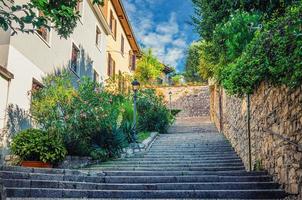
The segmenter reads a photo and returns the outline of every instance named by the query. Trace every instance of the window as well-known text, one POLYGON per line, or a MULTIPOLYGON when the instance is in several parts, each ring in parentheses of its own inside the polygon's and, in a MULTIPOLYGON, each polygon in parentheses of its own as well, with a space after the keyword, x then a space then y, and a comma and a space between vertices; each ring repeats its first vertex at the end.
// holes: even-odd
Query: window
POLYGON ((115 62, 112 57, 111 54, 108 54, 108 65, 107 74, 109 77, 113 77, 115 74, 115 64, 116 66, 115 62))
POLYGON ((73 43, 72 46, 71 64, 71 69, 73 72, 78 73, 79 67, 79 61, 80 51, 78 47, 73 43))
POLYGON ((131 52, 133 51, 130 51, 129 56, 129 66, 130 70, 135 71, 136 67, 136 55, 131 52))
POLYGON ((121 52, 123 56, 124 54, 124 38, 122 34, 121 36, 121 52))
POLYGON ((29 94, 31 94, 31 105, 29 106, 32 106, 33 96, 34 93, 42 89, 43 88, 43 84, 39 82, 39 81, 34 78, 33 77, 32 84, 32 88, 29 94))
POLYGON ((75 10, 81 14, 82 6, 82 2, 83 4, 82 0, 79 0, 77 3, 75 10))
POLYGON ((98 26, 96 28, 96 45, 100 50, 101 48, 101 32, 98 26))
POLYGON ((117 28, 117 22, 115 18, 114 17, 112 9, 110 12, 110 25, 109 23, 112 34, 113 32, 114 38, 116 38, 117 28))
POLYGON ((95 69, 94 71, 93 78, 94 82, 97 82, 98 84, 99 80, 99 75, 96 71, 95 69))
MULTIPOLYGON (((36 30, 38 34, 42 39, 48 43, 49 41, 49 32, 48 28, 42 26, 41 28, 40 26, 40 28, 36 30)), ((38 17, 42 17, 44 16, 43 12, 39 11, 38 15, 40 16, 38 17)))

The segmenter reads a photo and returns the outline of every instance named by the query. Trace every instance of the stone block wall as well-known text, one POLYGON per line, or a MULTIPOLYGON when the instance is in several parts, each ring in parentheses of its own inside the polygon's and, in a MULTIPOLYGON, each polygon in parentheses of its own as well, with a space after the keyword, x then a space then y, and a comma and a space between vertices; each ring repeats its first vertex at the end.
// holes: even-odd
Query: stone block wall
POLYGON ((183 118, 190 117, 194 117, 209 116, 210 114, 210 96, 209 87, 207 86, 181 86, 177 87, 163 87, 157 88, 158 91, 163 94, 168 105, 168 107, 170 107, 169 92, 172 92, 171 100, 172 104, 172 109, 178 109, 182 111, 178 114, 178 117, 183 118))
MULTIPOLYGON (((266 83, 262 83, 260 87, 255 92, 251 97, 251 138, 252 166, 256 169, 261 168, 268 171, 274 178, 278 182, 282 184, 287 192, 293 194, 298 195, 298 199, 302 199, 302 87, 292 90, 284 86, 280 87, 276 87, 266 83)), ((220 88, 216 86, 212 86, 211 95, 211 117, 218 128, 222 127, 222 131, 229 140, 238 154, 242 158, 247 170, 249 165, 248 143, 247 122, 247 98, 238 98, 227 95, 223 90, 218 96, 220 88), (221 105, 221 111, 219 111, 219 105, 221 105), (223 126, 216 122, 222 122, 223 126), (223 115, 214 114, 219 112, 223 115)))

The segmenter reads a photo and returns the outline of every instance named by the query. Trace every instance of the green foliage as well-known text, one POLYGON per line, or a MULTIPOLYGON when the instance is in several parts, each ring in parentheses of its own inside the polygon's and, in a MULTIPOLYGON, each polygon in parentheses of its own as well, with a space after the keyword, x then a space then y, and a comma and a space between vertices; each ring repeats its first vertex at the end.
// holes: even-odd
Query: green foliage
MULTIPOLYGON (((51 28, 50 23, 56 29, 59 36, 66 38, 71 34, 76 26, 78 21, 80 18, 80 13, 76 9, 79 0, 59 0, 61 1, 53 0, 32 0, 27 3, 23 4, 16 4, 11 0, 0 0, 0 27, 5 31, 10 28, 12 30, 12 34, 15 34, 19 31, 29 33, 33 33, 37 29, 41 27, 46 27, 49 29, 51 28), (38 16, 35 10, 37 9, 43 13, 43 16, 38 16)), ((103 0, 94 0, 93 3, 101 5, 103 4, 103 0)))
POLYGON ((201 38, 209 42, 212 38, 213 33, 216 28, 217 24, 222 24, 228 20, 230 15, 235 11, 239 9, 244 11, 251 12, 257 12, 263 14, 264 18, 269 19, 276 12, 280 14, 284 13, 286 7, 292 4, 296 0, 276 0, 272 1, 254 0, 253 1, 249 0, 222 0, 224 1, 218 0, 192 0, 193 4, 194 4, 195 14, 192 18, 194 24, 198 33, 199 33, 201 38))
POLYGON ((200 52, 200 58, 199 62, 200 74, 203 78, 213 78, 227 90, 231 94, 242 96, 246 94, 252 94, 261 82, 267 81, 273 84, 281 85, 285 85, 291 88, 300 86, 302 82, 301 51, 301 13, 302 1, 239 1, 193 0, 196 11, 196 15, 193 19, 202 39, 199 46, 200 52))
POLYGON ((177 74, 171 77, 172 83, 174 85, 180 85, 183 78, 184 77, 180 74, 177 74))
POLYGON ((135 78, 142 84, 150 84, 155 83, 156 79, 161 75, 164 69, 164 65, 154 56, 151 49, 149 49, 143 52, 142 58, 141 58, 138 60, 137 65, 135 72, 135 78))
MULTIPOLYGON (((132 142, 132 132, 134 131, 133 127, 134 121, 134 112, 133 103, 131 99, 129 98, 124 101, 122 105, 123 115, 123 119, 121 125, 121 127, 126 136, 129 143, 132 142)), ((138 116, 137 117, 138 119, 138 116)))
POLYGON ((222 78, 224 87, 232 94, 236 94, 240 95, 253 93, 254 89, 263 81, 265 80, 278 85, 284 84, 291 88, 300 86, 302 82, 302 39, 301 34, 302 2, 300 5, 289 7, 285 15, 281 17, 276 17, 265 24, 263 31, 257 33, 254 39, 248 46, 242 55, 233 63, 223 70, 223 78, 222 78))
POLYGON ((37 122, 46 130, 62 136, 69 155, 75 155, 86 156, 90 154, 91 146, 97 146, 108 150, 109 155, 112 155, 119 151, 127 142, 126 137, 120 129, 123 111, 121 106, 124 100, 123 96, 110 94, 104 90, 97 84, 88 78, 83 78, 79 83, 78 89, 73 88, 68 74, 64 73, 61 75, 47 77, 44 81, 44 88, 33 93, 32 113, 37 122))
POLYGON ((98 160, 105 161, 109 159, 109 155, 106 149, 101 148, 97 147, 93 149, 90 153, 90 157, 94 160, 98 160))
POLYGON ((171 112, 171 114, 175 117, 182 111, 179 109, 172 109, 171 112))
POLYGON ((200 42, 194 42, 196 43, 192 43, 188 50, 186 62, 184 77, 187 82, 199 82, 203 81, 200 75, 199 74, 200 56, 201 56, 200 42))
POLYGON ((170 124, 173 122, 173 117, 170 112, 165 105, 163 99, 163 97, 161 96, 156 95, 156 93, 154 89, 146 89, 144 90, 139 92, 138 101, 137 100, 138 117, 139 115, 138 121, 138 125, 140 130, 143 131, 151 131, 149 132, 156 131, 162 133, 166 133, 170 124))
POLYGON ((145 140, 150 137, 151 133, 146 131, 138 133, 138 142, 141 143, 145 140))
POLYGON ((66 154, 66 150, 61 139, 57 136, 40 130, 32 129, 28 129, 23 131, 22 131, 13 138, 11 145, 11 149, 14 154, 20 156, 21 159, 27 161, 41 161, 45 162, 56 163, 63 160, 66 154))

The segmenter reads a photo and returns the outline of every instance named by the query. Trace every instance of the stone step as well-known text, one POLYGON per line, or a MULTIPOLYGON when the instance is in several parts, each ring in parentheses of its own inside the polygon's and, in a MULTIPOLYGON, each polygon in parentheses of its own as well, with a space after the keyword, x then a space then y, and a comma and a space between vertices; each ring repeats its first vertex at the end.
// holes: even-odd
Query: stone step
POLYGON ((71 175, 87 175, 87 172, 76 170, 64 169, 46 168, 31 168, 16 166, 0 166, 0 172, 2 171, 19 172, 33 173, 46 174, 54 174, 71 175))
POLYGON ((239 167, 243 166, 243 163, 205 163, 201 164, 191 163, 185 163, 181 164, 173 163, 151 164, 136 163, 121 163, 118 162, 114 163, 106 163, 98 165, 93 165, 92 167, 134 167, 157 167, 168 168, 172 167, 177 168, 183 168, 190 167, 195 168, 212 167, 216 166, 217 167, 239 167))
POLYGON ((273 182, 234 182, 212 183, 189 183, 185 182, 181 183, 172 183, 140 184, 121 184, 99 183, 71 182, 62 181, 40 180, 35 180, 13 179, 15 180, 8 179, 4 179, 3 183, 6 188, 58 188, 62 189, 97 190, 223 190, 254 189, 278 189, 279 186, 273 182))
POLYGON ((46 174, 31 174, 19 172, 4 173, 6 174, 4 176, 2 172, 0 177, 3 179, 12 179, 10 180, 17 179, 36 180, 71 181, 79 182, 102 183, 161 183, 166 182, 164 183, 172 182, 170 183, 183 182, 232 182, 237 181, 242 182, 253 181, 251 182, 260 181, 258 182, 265 181, 271 181, 271 177, 265 175, 253 176, 227 176, 207 175, 203 175, 195 176, 197 175, 187 176, 128 176, 82 176, 68 175, 46 174))
MULTIPOLYGON (((225 160, 240 159, 237 155, 225 156, 213 156, 209 155, 205 156, 188 156, 180 155, 166 156, 168 155, 163 156, 157 155, 158 156, 150 155, 134 155, 131 159, 146 159, 151 160, 149 159, 160 160, 165 160, 163 159, 170 160, 175 159, 175 160, 179 159, 184 160, 225 160)), ((131 158, 127 158, 129 159, 131 158)))
POLYGON ((199 167, 196 168, 192 167, 181 168, 179 167, 171 167, 167 168, 157 167, 95 167, 97 168, 90 167, 86 169, 92 170, 90 169, 97 170, 95 169, 106 171, 106 170, 117 171, 117 170, 124 171, 165 171, 225 171, 238 170, 242 170, 246 169, 242 166, 237 166, 239 167, 203 167, 205 168, 199 167))
POLYGON ((184 155, 136 155, 132 158, 141 158, 158 159, 174 159, 172 158, 178 159, 182 158, 189 159, 198 160, 205 159, 203 160, 212 159, 216 160, 221 159, 231 159, 240 158, 236 155, 202 155, 198 156, 184 155))
POLYGON ((191 155, 200 154, 206 154, 210 153, 221 154, 219 153, 226 154, 232 154, 235 152, 232 150, 197 150, 199 149, 193 150, 162 150, 155 150, 151 149, 147 154, 159 154, 157 153, 163 154, 161 153, 170 154, 179 154, 177 153, 184 154, 193 154, 191 155))
POLYGON ((250 198, 273 199, 279 199, 285 197, 285 195, 283 191, 279 189, 269 189, 247 190, 177 190, 164 190, 158 191, 142 190, 138 191, 134 190, 121 191, 113 190, 82 190, 68 189, 64 190, 60 189, 52 189, 30 188, 7 188, 7 197, 35 197, 66 198, 125 198, 123 199, 132 198, 146 199, 151 198, 164 198, 168 199, 175 198, 191 198, 195 199, 206 198, 233 198, 246 199, 250 198))
POLYGON ((163 156, 169 155, 174 156, 180 155, 185 156, 210 156, 208 155, 215 156, 227 156, 238 155, 234 152, 232 151, 224 152, 226 151, 222 152, 208 151, 209 152, 203 151, 200 152, 196 151, 197 152, 175 151, 168 152, 162 151, 155 151, 155 152, 150 151, 144 155, 149 156, 154 156, 158 155, 163 156))
POLYGON ((196 175, 209 175, 228 176, 258 176, 267 175, 267 172, 247 172, 244 170, 238 170, 236 171, 213 171, 215 172, 207 171, 105 171, 101 172, 108 176, 177 176, 196 175))
POLYGON ((242 164, 242 162, 240 159, 226 160, 185 160, 170 160, 172 159, 166 160, 143 160, 142 159, 138 160, 126 159, 128 160, 121 160, 109 161, 102 164, 132 164, 136 165, 140 164, 144 165, 155 164, 242 164))

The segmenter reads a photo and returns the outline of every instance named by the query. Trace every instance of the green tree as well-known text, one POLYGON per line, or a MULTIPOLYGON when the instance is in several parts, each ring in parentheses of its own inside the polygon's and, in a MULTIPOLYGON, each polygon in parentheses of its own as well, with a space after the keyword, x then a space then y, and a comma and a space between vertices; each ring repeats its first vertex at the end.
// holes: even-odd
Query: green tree
POLYGON ((151 49, 148 49, 143 52, 142 58, 138 61, 136 70, 135 71, 135 78, 141 82, 143 84, 145 84, 154 83, 156 80, 161 74, 163 72, 164 66, 153 54, 151 49))
POLYGON ((202 80, 202 79, 199 73, 200 58, 201 54, 200 42, 194 42, 196 43, 192 43, 188 50, 186 63, 184 76, 186 81, 189 82, 201 82, 202 80))
MULTIPOLYGON (((11 30, 13 35, 19 32, 32 33, 37 29, 44 27, 49 28, 47 29, 53 28, 57 31, 59 36, 66 38, 71 34, 76 26, 78 21, 80 18, 80 13, 76 9, 77 6, 80 0, 59 0, 61 1, 53 0, 32 0, 27 3, 23 4, 18 4, 14 3, 14 0, 0 0, 0 26, 4 31, 11 30), (38 15, 36 10, 38 10, 44 15, 38 15)), ((93 4, 103 4, 103 0, 93 0, 93 4)))
POLYGON ((269 18, 276 12, 280 13, 284 13, 287 6, 296 1, 294 0, 276 0, 272 1, 254 0, 253 1, 249 0, 192 0, 194 6, 195 14, 192 18, 194 24, 197 31, 200 35, 202 39, 209 41, 212 39, 212 34, 216 27, 216 25, 224 22, 228 20, 229 16, 235 11, 239 9, 246 11, 250 11, 262 13, 265 18, 269 18))

